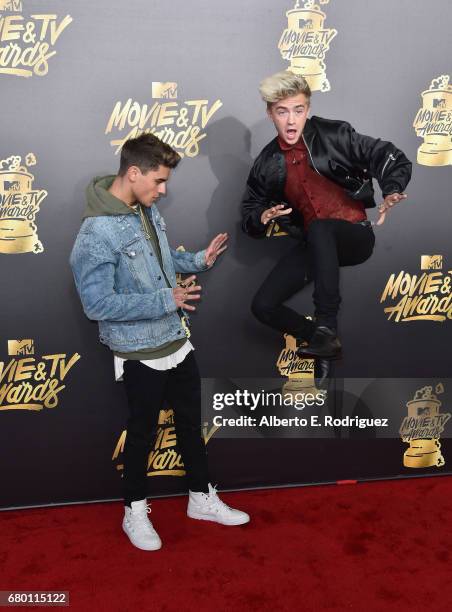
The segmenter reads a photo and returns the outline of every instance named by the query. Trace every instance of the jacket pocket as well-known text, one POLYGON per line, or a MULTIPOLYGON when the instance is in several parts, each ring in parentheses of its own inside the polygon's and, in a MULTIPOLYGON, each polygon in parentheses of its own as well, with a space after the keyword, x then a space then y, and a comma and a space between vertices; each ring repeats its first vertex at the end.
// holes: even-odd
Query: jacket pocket
POLYGON ((134 236, 130 241, 125 244, 121 245, 116 249, 115 253, 122 253, 126 255, 131 258, 134 258, 138 252, 142 251, 142 239, 138 236, 134 236))
POLYGON ((359 185, 358 181, 358 188, 354 189, 347 190, 347 194, 353 199, 362 201, 364 200, 368 200, 369 198, 373 198, 374 190, 372 185, 372 181, 369 179, 364 179, 359 185))
POLYGON ((134 238, 121 247, 117 250, 120 260, 117 275, 118 280, 121 284, 121 280, 126 280, 129 273, 142 292, 146 286, 146 275, 148 275, 143 244, 141 237, 134 237, 134 238))
POLYGON ((350 191, 355 191, 361 187, 362 181, 356 174, 353 170, 344 166, 333 160, 329 160, 328 164, 334 178, 336 180, 350 191))
POLYGON ((333 160, 329 160, 329 166, 334 178, 346 191, 349 196, 353 199, 359 200, 364 199, 373 195, 373 189, 371 179, 367 178, 362 171, 355 169, 351 169, 344 166, 333 160))

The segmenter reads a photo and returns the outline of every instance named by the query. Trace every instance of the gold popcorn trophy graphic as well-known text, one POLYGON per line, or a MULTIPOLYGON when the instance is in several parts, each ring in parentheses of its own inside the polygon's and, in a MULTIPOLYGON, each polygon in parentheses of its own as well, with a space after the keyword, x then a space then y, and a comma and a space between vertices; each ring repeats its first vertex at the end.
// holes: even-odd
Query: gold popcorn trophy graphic
POLYGON ((430 166, 443 166, 452 164, 452 87, 449 83, 450 79, 449 75, 442 75, 432 80, 429 90, 422 92, 423 106, 418 111, 413 124, 417 135, 423 138, 424 142, 418 148, 417 160, 419 164, 430 166))
MULTIPOLYGON (((289 70, 304 77, 313 91, 319 90, 325 92, 331 89, 330 84, 326 76, 325 55, 330 48, 330 44, 338 30, 325 28, 324 23, 326 15, 313 0, 297 0, 293 9, 286 12, 288 26, 282 34, 278 46, 283 59, 290 62, 289 70)), ((320 0, 321 5, 329 4, 329 0, 320 0)))
POLYGON ((39 211, 41 203, 47 195, 47 190, 36 190, 32 188, 34 177, 27 169, 36 164, 36 159, 33 153, 29 153, 25 159, 25 165, 21 165, 21 156, 13 156, 0 161, 0 253, 6 254, 33 253, 41 253, 44 249, 38 237, 35 222, 36 215, 39 211))
POLYGON ((284 335, 285 345, 278 358, 276 365, 281 375, 289 378, 283 385, 283 393, 288 395, 295 394, 301 391, 307 391, 307 389, 315 389, 314 366, 314 359, 310 358, 300 358, 297 354, 297 343, 295 337, 286 333, 284 335))
POLYGON ((441 452, 440 435, 451 416, 449 413, 440 413, 441 401, 436 397, 445 391, 441 383, 436 386, 434 394, 432 386, 426 386, 416 391, 413 399, 407 402, 408 414, 404 419, 399 431, 403 441, 410 444, 409 448, 405 451, 403 463, 405 467, 414 468, 439 467, 443 466, 445 462, 441 452))

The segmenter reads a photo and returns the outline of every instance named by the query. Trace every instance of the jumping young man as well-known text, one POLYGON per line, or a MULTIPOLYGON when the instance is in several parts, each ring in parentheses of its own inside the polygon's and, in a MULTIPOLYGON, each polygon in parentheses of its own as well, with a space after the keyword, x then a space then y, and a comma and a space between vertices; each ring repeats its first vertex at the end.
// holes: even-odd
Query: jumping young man
POLYGON ((323 373, 327 372, 329 360, 340 356, 341 346, 337 333, 337 319, 341 297, 339 289, 339 267, 357 265, 367 260, 372 254, 375 238, 371 224, 367 219, 366 208, 375 207, 372 179, 376 179, 382 191, 384 201, 379 207, 380 217, 377 224, 382 224, 388 211, 407 196, 403 193, 411 177, 411 163, 402 152, 391 143, 357 133, 348 122, 315 117, 309 118, 311 92, 306 79, 289 71, 283 71, 263 80, 260 86, 261 96, 267 106, 267 113, 276 128, 277 135, 262 151, 256 159, 249 175, 243 207, 243 230, 252 237, 265 237, 268 223, 274 220, 297 242, 277 263, 258 290, 252 302, 252 313, 263 323, 281 332, 287 332, 304 342, 298 349, 299 356, 319 358, 323 373), (312 280, 314 284, 313 300, 315 309, 314 322, 283 304, 312 280))
POLYGON ((118 175, 93 179, 87 190, 87 204, 82 225, 72 250, 71 263, 78 292, 86 315, 99 323, 100 341, 113 350, 116 380, 123 378, 129 406, 123 476, 125 511, 122 527, 133 545, 144 550, 158 550, 162 543, 148 516, 151 507, 147 505, 147 460, 156 431, 159 414, 166 400, 174 411, 176 435, 187 474, 189 493, 187 515, 192 518, 217 522, 226 525, 239 525, 250 521, 247 514, 229 507, 221 501, 209 479, 205 445, 201 432, 201 388, 200 377, 188 331, 186 311, 195 311, 192 302, 199 299, 201 288, 191 275, 181 287, 176 285, 176 273, 196 273, 209 269, 226 247, 227 234, 218 234, 205 250, 195 253, 175 251, 169 247, 165 222, 154 203, 165 193, 170 174, 180 161, 180 155, 152 134, 143 134, 137 138, 129 140, 123 145, 118 175))

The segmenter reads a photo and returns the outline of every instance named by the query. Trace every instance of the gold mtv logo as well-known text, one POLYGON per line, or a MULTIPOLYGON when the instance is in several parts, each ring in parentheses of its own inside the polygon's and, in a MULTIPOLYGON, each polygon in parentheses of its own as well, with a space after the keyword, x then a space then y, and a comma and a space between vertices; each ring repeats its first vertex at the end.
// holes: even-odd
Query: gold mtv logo
POLYGON ((441 270, 443 265, 443 255, 422 255, 421 258, 421 270, 441 270))
POLYGON ((313 19, 299 19, 298 21, 298 25, 299 29, 313 29, 314 27, 313 19))
POLYGON ((11 356, 34 355, 34 340, 30 339, 26 339, 22 340, 8 340, 8 355, 11 356))
POLYGON ((177 99, 178 93, 178 86, 176 82, 152 82, 152 98, 173 99, 177 99))
POLYGON ((18 12, 22 11, 22 0, 0 0, 0 11, 3 10, 13 11, 18 12))
POLYGON ((159 415, 158 421, 158 425, 161 425, 174 424, 174 411, 171 409, 161 409, 159 415))
POLYGON ((445 109, 446 107, 446 99, 444 98, 438 98, 440 99, 434 98, 433 101, 433 108, 441 109, 445 109))

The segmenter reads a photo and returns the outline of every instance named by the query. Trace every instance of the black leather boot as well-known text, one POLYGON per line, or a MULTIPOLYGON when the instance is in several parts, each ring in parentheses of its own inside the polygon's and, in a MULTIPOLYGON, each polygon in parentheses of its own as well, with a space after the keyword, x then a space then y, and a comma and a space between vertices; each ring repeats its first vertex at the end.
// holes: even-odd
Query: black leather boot
POLYGON ((327 359, 333 359, 339 357, 341 350, 341 344, 337 336, 335 331, 325 326, 320 326, 316 328, 308 346, 302 346, 297 349, 297 354, 301 357, 317 357, 327 359))
POLYGON ((314 371, 315 385, 317 389, 322 390, 327 389, 330 376, 331 372, 331 360, 322 358, 315 358, 314 365, 314 371))

